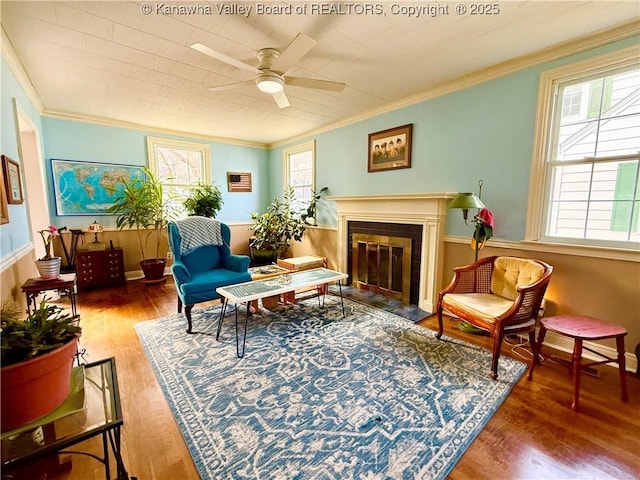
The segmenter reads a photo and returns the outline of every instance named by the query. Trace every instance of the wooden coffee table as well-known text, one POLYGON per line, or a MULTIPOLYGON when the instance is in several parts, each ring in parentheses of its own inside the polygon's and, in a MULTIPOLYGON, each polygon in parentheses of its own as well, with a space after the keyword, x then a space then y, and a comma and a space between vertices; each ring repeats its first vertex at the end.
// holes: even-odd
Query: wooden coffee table
POLYGON ((343 316, 345 315, 341 286, 341 281, 348 278, 347 274, 323 268, 318 268, 297 272, 290 272, 285 275, 216 288, 216 292, 224 298, 216 333, 216 340, 218 340, 225 312, 229 301, 239 304, 246 304, 246 311, 241 349, 238 332, 238 308, 235 309, 236 337, 237 354, 240 359, 244 356, 247 325, 251 302, 268 297, 276 296, 304 288, 315 287, 319 290, 318 301, 320 306, 324 306, 324 297, 322 287, 331 283, 337 282, 340 288, 340 298, 343 316))

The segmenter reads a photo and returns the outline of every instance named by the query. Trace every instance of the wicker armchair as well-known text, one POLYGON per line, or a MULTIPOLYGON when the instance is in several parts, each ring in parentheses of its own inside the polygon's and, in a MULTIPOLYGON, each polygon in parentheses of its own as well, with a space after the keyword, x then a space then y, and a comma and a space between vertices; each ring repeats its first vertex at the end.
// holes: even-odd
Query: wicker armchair
POLYGON ((451 283, 439 294, 437 304, 438 332, 435 336, 440 339, 443 332, 443 309, 474 326, 487 331, 493 338, 493 357, 491 367, 491 378, 495 380, 498 376, 497 367, 504 336, 521 333, 528 333, 530 343, 534 346, 536 321, 541 303, 554 268, 539 260, 511 257, 501 257, 494 256, 481 259, 471 265, 454 268, 454 277, 451 283))

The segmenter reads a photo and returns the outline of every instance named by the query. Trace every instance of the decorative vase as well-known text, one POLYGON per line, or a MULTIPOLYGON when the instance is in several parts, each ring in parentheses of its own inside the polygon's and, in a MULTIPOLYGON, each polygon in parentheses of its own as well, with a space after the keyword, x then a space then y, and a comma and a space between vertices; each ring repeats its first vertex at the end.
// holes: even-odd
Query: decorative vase
POLYGON ((61 405, 69 394, 72 367, 77 345, 77 336, 70 341, 54 350, 26 361, 7 366, 1 368, 1 432, 10 431, 32 422, 50 413, 61 405))
POLYGON ((61 263, 61 257, 52 257, 54 258, 43 260, 36 260, 36 266, 42 280, 52 280, 58 278, 60 273, 61 263))

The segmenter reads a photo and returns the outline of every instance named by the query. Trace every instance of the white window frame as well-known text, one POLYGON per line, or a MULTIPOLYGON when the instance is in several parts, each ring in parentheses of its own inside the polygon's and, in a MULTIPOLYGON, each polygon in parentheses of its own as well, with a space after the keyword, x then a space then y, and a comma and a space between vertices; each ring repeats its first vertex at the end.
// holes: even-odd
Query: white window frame
POLYGON ((567 82, 621 68, 636 66, 640 65, 637 53, 637 47, 629 47, 618 51, 564 66, 544 72, 540 76, 537 103, 538 107, 534 137, 533 154, 530 175, 528 209, 525 236, 525 241, 548 245, 550 250, 559 253, 576 254, 583 253, 611 258, 621 258, 636 261, 640 260, 637 244, 632 242, 620 244, 590 240, 578 239, 562 244, 545 238, 545 224, 547 204, 551 188, 548 161, 552 148, 552 129, 555 85, 559 82, 567 82))
POLYGON ((307 142, 283 149, 283 185, 287 188, 291 185, 290 178, 290 156, 307 151, 311 151, 312 171, 310 186, 312 191, 315 191, 315 139, 307 142))
MULTIPOLYGON (((159 175, 160 180, 169 196, 174 197, 172 193, 175 188, 181 189, 196 185, 199 180, 206 183, 211 183, 211 173, 210 146, 207 144, 147 136, 147 151, 149 168, 154 174, 159 175), (174 182, 169 178, 163 178, 159 170, 157 152, 159 147, 193 152, 197 152, 200 157, 202 177, 194 178, 190 184, 179 184, 174 182)), ((187 213, 182 204, 184 198, 178 197, 173 209, 178 213, 187 213)))

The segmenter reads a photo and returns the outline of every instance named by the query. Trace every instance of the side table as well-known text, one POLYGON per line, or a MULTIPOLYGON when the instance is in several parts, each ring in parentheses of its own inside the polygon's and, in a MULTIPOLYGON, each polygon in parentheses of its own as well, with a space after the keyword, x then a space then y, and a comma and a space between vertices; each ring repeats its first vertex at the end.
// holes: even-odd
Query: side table
POLYGON ((8 478, 21 478, 19 474, 15 477, 10 477, 12 471, 46 457, 60 453, 89 455, 104 464, 106 480, 111 478, 109 452, 111 447, 116 465, 116 476, 118 480, 126 480, 130 478, 124 466, 121 454, 121 428, 123 424, 115 361, 113 357, 78 367, 84 369, 83 385, 79 392, 71 394, 62 406, 44 418, 10 432, 2 432, 1 439, 2 474, 8 478), (102 436, 104 458, 95 455, 66 449, 95 436, 102 436))
POLYGON ((627 334, 627 330, 621 326, 606 323, 600 320, 586 316, 563 315, 551 317, 543 317, 540 321, 540 329, 538 338, 533 347, 533 354, 528 373, 528 380, 532 379, 534 367, 539 362, 538 358, 547 330, 574 339, 574 345, 572 357, 572 368, 574 387, 574 396, 572 406, 573 411, 579 411, 579 394, 581 371, 590 366, 612 363, 618 363, 621 392, 621 398, 624 402, 628 400, 626 380, 624 338, 627 334), (617 358, 608 357, 583 345, 583 340, 601 340, 615 337, 617 353, 617 358), (595 354, 604 359, 582 364, 582 353, 583 349, 595 354))
MULTIPOLYGON (((306 255, 304 256, 287 258, 277 260, 277 265, 293 272, 308 270, 318 268, 327 268, 327 258, 313 255, 306 255)), ((295 296, 297 292, 290 292, 283 295, 283 303, 295 303, 296 301, 295 296)), ((324 284, 321 288, 321 293, 325 295, 328 291, 328 286, 324 284)))
POLYGON ((28 312, 30 313, 37 308, 36 298, 43 292, 51 290, 57 290, 63 294, 68 296, 70 300, 72 316, 76 316, 76 298, 75 294, 76 280, 76 273, 69 273, 67 274, 61 274, 57 279, 51 280, 40 280, 36 278, 30 278, 22 285, 21 290, 26 294, 28 312))

